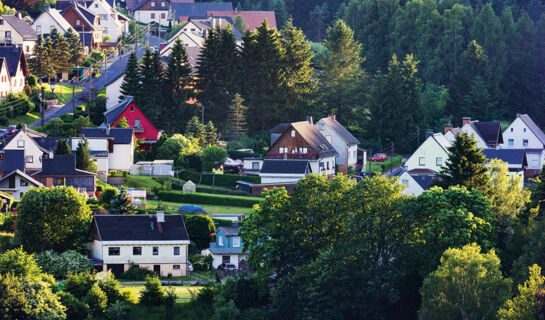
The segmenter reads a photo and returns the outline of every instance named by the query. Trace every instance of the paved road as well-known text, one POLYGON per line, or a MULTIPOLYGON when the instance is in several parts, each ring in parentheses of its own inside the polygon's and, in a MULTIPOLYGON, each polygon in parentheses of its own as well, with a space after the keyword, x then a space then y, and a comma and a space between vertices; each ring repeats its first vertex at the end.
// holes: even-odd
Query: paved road
MULTIPOLYGON (((119 57, 113 62, 109 64, 106 71, 104 72, 97 78, 92 79, 93 88, 98 91, 102 90, 108 82, 119 77, 125 70, 130 52, 126 52, 123 56, 119 57)), ((83 81, 76 85, 84 87, 81 93, 77 94, 75 98, 70 100, 63 106, 52 108, 46 111, 44 119, 46 123, 55 118, 59 118, 63 114, 72 112, 73 106, 77 106, 86 103, 82 99, 89 95, 89 81, 83 81)), ((156 36, 150 36, 149 43, 150 41, 150 46, 158 46, 162 40, 156 36)), ((138 60, 145 54, 145 46, 140 44, 136 53, 138 60)), ((38 120, 31 126, 33 127, 40 126, 42 120, 38 120)))

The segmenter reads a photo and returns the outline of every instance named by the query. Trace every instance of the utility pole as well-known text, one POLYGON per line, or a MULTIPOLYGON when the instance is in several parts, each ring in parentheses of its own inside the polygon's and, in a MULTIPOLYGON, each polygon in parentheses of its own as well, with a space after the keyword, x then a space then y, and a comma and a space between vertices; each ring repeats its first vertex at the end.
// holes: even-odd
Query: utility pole
POLYGON ((43 127, 45 123, 44 117, 45 111, 45 92, 43 85, 41 87, 41 98, 42 96, 41 103, 41 126, 43 127))
POLYGON ((420 146, 420 133, 419 126, 417 126, 417 147, 420 146))
POLYGON ((75 90, 76 78, 73 78, 72 83, 73 90, 72 91, 72 110, 74 119, 75 121, 75 90))

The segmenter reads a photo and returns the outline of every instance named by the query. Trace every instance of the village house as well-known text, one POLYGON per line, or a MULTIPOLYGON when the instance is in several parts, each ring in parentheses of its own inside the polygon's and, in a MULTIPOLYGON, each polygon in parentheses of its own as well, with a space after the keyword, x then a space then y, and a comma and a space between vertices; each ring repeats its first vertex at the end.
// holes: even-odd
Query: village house
POLYGON ((24 150, 24 171, 30 174, 41 170, 43 161, 52 156, 52 152, 40 146, 33 138, 34 134, 30 132, 35 132, 29 129, 25 126, 20 130, 18 130, 6 138, 3 142, 3 146, 2 150, 6 151, 11 150, 24 150))
POLYGON ((0 191, 10 194, 16 201, 20 201, 24 193, 30 189, 36 187, 41 187, 45 186, 42 183, 31 177, 22 171, 17 169, 8 174, 0 179, 0 191))
POLYGON ((503 133, 503 143, 500 148, 507 149, 524 149, 526 153, 528 167, 527 168, 527 175, 533 176, 542 170, 541 169, 545 162, 545 135, 541 129, 537 125, 527 114, 517 114, 515 119, 507 128, 503 133))
POLYGON ((477 148, 481 149, 490 148, 495 148, 502 144, 503 144, 503 137, 500 122, 484 121, 472 121, 470 117, 463 117, 462 128, 453 128, 450 124, 445 127, 445 137, 452 143, 455 139, 457 133, 463 132, 477 140, 477 148))
POLYGON ((405 164, 409 173, 416 174, 431 174, 429 175, 437 174, 445 164, 449 154, 448 149, 451 145, 451 144, 443 134, 439 133, 428 132, 426 135, 426 139, 407 160, 405 164))
POLYGON ((92 156, 97 162, 99 170, 106 173, 111 170, 122 171, 128 171, 134 162, 135 138, 133 128, 83 128, 81 137, 71 137, 71 146, 72 150, 76 150, 79 143, 84 137, 88 140, 92 156))
POLYGON ((131 267, 147 268, 164 277, 171 275, 175 277, 185 276, 187 272, 188 248, 190 243, 182 215, 165 215, 161 212, 157 212, 155 216, 149 215, 94 215, 89 235, 91 240, 88 246, 90 250, 90 256, 95 262, 95 267, 100 271, 110 270, 113 274, 120 275, 131 267))
POLYGON ((211 243, 209 248, 202 251, 201 255, 212 255, 213 259, 212 264, 213 268, 218 269, 223 264, 233 264, 238 269, 247 267, 246 261, 247 259, 247 253, 243 249, 243 244, 241 236, 239 234, 240 229, 237 222, 232 224, 234 225, 228 227, 224 226, 220 227, 216 232, 216 241, 211 243))
MULTIPOLYGON (((524 184, 525 171, 528 165, 527 160, 526 149, 484 149, 483 153, 488 160, 489 161, 496 159, 500 160, 507 163, 508 167, 508 176, 518 176, 522 177, 520 184, 521 190, 524 184)), ((487 164, 487 167, 490 167, 490 164, 487 164)))
POLYGON ((337 121, 333 114, 321 119, 315 124, 319 131, 334 148, 337 152, 338 156, 336 159, 336 163, 339 172, 346 174, 349 168, 356 169, 358 157, 357 153, 358 149, 359 140, 356 138, 337 121))
POLYGON ((233 11, 233 7, 231 2, 184 2, 172 1, 171 6, 172 13, 174 18, 173 20, 179 23, 185 22, 191 18, 204 18, 208 16, 207 13, 217 11, 233 11))
POLYGON ((429 189, 437 178, 437 174, 424 173, 420 174, 416 173, 411 174, 408 170, 403 170, 399 177, 398 181, 405 186, 405 191, 404 189, 402 193, 413 196, 417 196, 421 194, 425 191, 429 189))
POLYGON ((37 34, 48 36, 55 28, 59 33, 64 34, 69 31, 72 27, 68 21, 63 17, 59 11, 53 8, 46 6, 43 11, 34 21, 31 26, 37 34))
POLYGON ((25 57, 22 46, 13 46, 0 46, 0 56, 5 62, 0 62, 1 66, 0 75, 0 99, 5 97, 10 93, 18 93, 24 91, 25 80, 29 75, 29 71, 26 58, 25 57))
POLYGON ((37 39, 37 35, 33 28, 24 20, 20 14, 16 15, 4 15, 0 16, 0 43, 3 45, 13 45, 22 46, 24 54, 28 57, 33 54, 35 43, 37 39))
POLYGON ((238 30, 241 32, 250 31, 254 31, 258 27, 266 20, 269 28, 273 29, 277 28, 275 13, 274 11, 246 11, 235 9, 236 10, 218 11, 207 11, 207 16, 222 17, 229 17, 233 21, 235 21, 237 16, 241 17, 245 26, 245 30, 238 30))
POLYGON ((168 26, 171 22, 171 0, 145 0, 140 2, 130 9, 129 9, 134 19, 139 22, 145 24, 151 23, 155 23, 164 26, 168 26))
POLYGON ((83 6, 78 4, 73 4, 62 11, 62 15, 66 21, 68 21, 72 28, 79 34, 87 54, 92 49, 98 48, 99 44, 103 41, 103 34, 104 28, 100 24, 100 16, 93 13, 83 6))
POLYGON ((87 7, 88 10, 98 16, 99 16, 99 27, 103 28, 103 38, 108 35, 110 38, 109 42, 117 42, 120 37, 125 34, 129 33, 129 23, 130 19, 126 17, 114 10, 110 4, 105 0, 93 0, 87 7))

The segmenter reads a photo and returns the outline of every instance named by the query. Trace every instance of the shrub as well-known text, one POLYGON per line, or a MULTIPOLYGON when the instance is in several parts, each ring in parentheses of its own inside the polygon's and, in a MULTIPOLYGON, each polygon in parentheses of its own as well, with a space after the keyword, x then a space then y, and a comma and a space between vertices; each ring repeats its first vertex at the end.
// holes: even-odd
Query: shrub
POLYGON ((98 285, 102 291, 106 294, 108 300, 108 304, 111 305, 118 301, 122 300, 122 297, 119 286, 119 283, 111 272, 108 272, 107 276, 103 279, 98 281, 98 285))
POLYGON ((156 275, 153 271, 145 268, 140 268, 136 266, 131 266, 127 271, 118 277, 119 279, 130 280, 134 280, 141 281, 146 280, 147 277, 156 275))
POLYGON ((102 315, 105 311, 107 307, 108 303, 106 294, 101 290, 99 286, 95 285, 94 284, 82 301, 88 305, 90 314, 96 317, 102 315))
POLYGON ((87 318, 88 310, 87 305, 78 299, 70 293, 66 292, 59 292, 58 295, 62 304, 66 307, 66 313, 67 319, 76 320, 83 320, 87 318))
POLYGON ((195 243, 199 249, 204 249, 209 247, 210 239, 210 234, 215 232, 216 230, 213 220, 209 216, 205 215, 194 215, 192 216, 188 216, 185 220, 186 228, 190 239, 192 239, 195 243))
POLYGON ((261 179, 259 176, 251 175, 245 176, 230 174, 226 174, 220 175, 212 174, 198 173, 192 170, 184 170, 178 174, 179 178, 185 180, 190 180, 197 183, 208 185, 212 185, 230 187, 236 187, 237 181, 242 180, 247 181, 253 183, 261 183, 261 179))
POLYGON ((68 273, 68 274, 64 283, 64 290, 74 295, 76 298, 81 299, 86 296, 88 292, 89 292, 96 282, 94 275, 88 272, 83 272, 79 273, 68 273))
POLYGON ((111 203, 114 198, 119 192, 117 188, 107 186, 109 187, 104 187, 99 199, 99 204, 104 207, 107 208, 109 207, 111 203))
POLYGON ((107 309, 105 313, 105 319, 110 320, 117 320, 124 319, 128 316, 129 307, 126 302, 120 301, 116 301, 116 302, 110 305, 107 309))
POLYGON ((88 272, 92 269, 92 265, 87 257, 73 250, 69 250, 59 254, 51 250, 47 250, 35 255, 37 262, 45 273, 51 274, 58 279, 62 279, 66 277, 69 272, 74 273, 88 272))
POLYGON ((122 298, 124 302, 134 305, 138 303, 139 301, 137 294, 134 288, 122 288, 120 292, 122 298))
POLYGON ((211 268, 212 263, 213 259, 211 255, 207 255, 205 256, 198 254, 196 254, 190 257, 190 261, 193 265, 194 271, 209 271, 211 268))
POLYGON ((148 276, 146 279, 145 287, 141 294, 140 299, 140 303, 149 306, 154 306, 161 305, 164 300, 165 294, 158 277, 152 277, 148 276))
POLYGON ((25 79, 27 84, 31 87, 35 87, 36 86, 38 82, 37 81, 37 77, 34 75, 30 75, 25 79))
POLYGON ((174 288, 170 287, 165 290, 166 294, 164 299, 166 312, 166 319, 172 319, 174 314, 174 307, 176 302, 177 296, 175 291, 174 288))
POLYGON ((227 151, 223 148, 216 146, 208 146, 202 151, 201 155, 202 165, 202 169, 205 171, 211 171, 215 164, 224 162, 228 155, 227 151))
POLYGON ((252 207, 256 204, 260 204, 263 200, 262 198, 248 197, 236 196, 220 195, 200 193, 196 193, 184 194, 180 192, 172 191, 161 191, 158 195, 160 200, 170 202, 202 204, 234 206, 243 207, 252 207))

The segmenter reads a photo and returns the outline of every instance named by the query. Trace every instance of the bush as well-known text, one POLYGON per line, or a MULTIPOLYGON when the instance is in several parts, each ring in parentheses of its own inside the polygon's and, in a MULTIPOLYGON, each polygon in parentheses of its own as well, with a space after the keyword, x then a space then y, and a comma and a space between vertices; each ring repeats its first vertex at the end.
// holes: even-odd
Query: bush
POLYGON ((216 230, 213 220, 209 216, 205 215, 192 215, 194 216, 189 216, 185 219, 185 223, 189 238, 196 243, 198 249, 204 249, 209 247, 210 239, 210 234, 215 232, 216 230))
POLYGON ((216 146, 208 146, 202 151, 201 155, 202 165, 202 169, 205 171, 211 171, 216 163, 223 163, 228 156, 227 151, 223 148, 216 146))
POLYGON ((94 275, 88 272, 83 272, 79 273, 68 273, 68 274, 64 283, 64 290, 74 295, 76 298, 81 299, 87 295, 87 294, 95 284, 96 282, 94 275))
POLYGON ((103 279, 98 281, 98 285, 102 291, 106 294, 108 300, 108 304, 111 305, 118 301, 121 301, 123 298, 120 291, 119 283, 111 272, 108 272, 107 277, 103 279))
POLYGON ((159 199, 163 201, 171 202, 186 203, 201 204, 220 205, 252 208, 254 204, 259 204, 264 200, 260 198, 236 196, 196 193, 185 194, 175 191, 160 191, 158 195, 159 199))
POLYGON ((120 293, 123 300, 125 302, 132 305, 136 305, 139 301, 137 294, 134 288, 125 288, 121 289, 120 293))
POLYGON ((185 180, 190 180, 197 183, 208 185, 212 185, 230 187, 236 187, 237 181, 242 180, 247 181, 253 183, 261 183, 261 179, 259 176, 253 175, 244 176, 231 174, 224 174, 220 175, 212 174, 201 174, 196 172, 192 170, 184 170, 178 174, 180 179, 185 180))
POLYGON ((59 254, 51 250, 47 250, 37 254, 35 257, 37 262, 45 273, 51 274, 58 279, 62 279, 66 277, 69 272, 74 273, 88 272, 92 269, 92 265, 87 257, 73 250, 69 250, 59 254))
POLYGON ((117 188, 113 187, 104 187, 99 199, 99 204, 105 208, 109 208, 110 205, 114 198, 119 192, 117 188))
POLYGON ((35 87, 37 84, 38 83, 37 78, 35 75, 30 75, 24 80, 26 80, 26 84, 27 84, 31 87, 35 87))
POLYGON ((146 279, 145 287, 141 294, 140 299, 140 303, 149 306, 157 306, 162 304, 165 298, 165 294, 158 277, 154 276, 154 277, 147 276, 146 279))
POLYGON ((67 319, 76 320, 83 320, 87 318, 88 310, 88 306, 70 293, 66 292, 59 292, 58 295, 62 304, 66 307, 66 313, 67 319))
POLYGON ((135 266, 131 266, 127 271, 118 277, 119 279, 130 280, 134 280, 141 281, 146 280, 147 277, 156 275, 153 271, 145 268, 140 268, 135 266))
POLYGON ((108 303, 107 297, 105 293, 101 290, 99 286, 95 285, 94 284, 82 301, 88 305, 90 314, 96 317, 102 315, 106 310, 108 303))
POLYGON ((211 255, 207 255, 205 256, 198 254, 194 254, 196 255, 191 256, 189 261, 193 264, 194 271, 209 271, 211 268, 213 259, 211 255))
POLYGON ((124 319, 128 316, 129 307, 126 302, 121 301, 117 301, 109 306, 107 309, 105 313, 105 319, 110 320, 119 320, 124 319))

